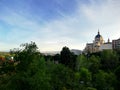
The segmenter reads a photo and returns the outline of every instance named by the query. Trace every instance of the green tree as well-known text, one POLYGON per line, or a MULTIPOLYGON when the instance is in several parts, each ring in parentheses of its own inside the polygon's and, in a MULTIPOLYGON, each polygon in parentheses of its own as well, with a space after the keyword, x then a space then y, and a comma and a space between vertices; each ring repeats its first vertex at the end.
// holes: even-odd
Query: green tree
POLYGON ((70 52, 69 48, 67 47, 63 47, 61 53, 61 58, 60 63, 64 64, 64 65, 69 67, 73 69, 74 71, 76 60, 76 58, 74 54, 70 52))
POLYGON ((91 89, 89 90, 93 89, 94 90, 93 86, 92 88, 92 84, 91 80, 92 82, 92 77, 91 72, 87 69, 82 67, 79 72, 75 72, 74 75, 75 73, 75 81, 76 79, 75 83, 77 84, 75 84, 77 88, 77 89, 74 90, 87 90, 91 89))
POLYGON ((81 55, 77 56, 77 57, 75 70, 77 71, 81 71, 80 70, 82 67, 87 68, 88 68, 88 60, 85 55, 81 55))
POLYGON ((98 90, 115 90, 116 77, 115 77, 114 73, 110 73, 112 72, 108 73, 103 71, 98 71, 100 72, 95 75, 95 86, 97 89, 98 90))
POLYGON ((50 83, 51 78, 49 74, 47 72, 47 68, 45 60, 43 57, 38 57, 40 58, 36 58, 33 63, 32 62, 29 68, 28 73, 30 75, 30 79, 29 77, 31 88, 29 89, 34 90, 40 90, 38 89, 43 90, 51 90, 52 87, 50 83))
POLYGON ((40 90, 38 89, 45 90, 51 90, 51 86, 49 82, 50 80, 50 78, 47 73, 46 64, 45 59, 38 53, 36 44, 33 42, 29 43, 31 44, 24 44, 21 46, 25 47, 21 49, 23 50, 17 51, 19 53, 15 54, 18 56, 16 56, 18 60, 16 61, 19 61, 18 65, 15 67, 17 67, 16 72, 14 75, 10 76, 10 78, 8 82, 5 82, 4 80, 1 82, 3 86, 2 88, 1 86, 1 90, 34 90, 32 89, 36 90, 40 90))
POLYGON ((36 57, 40 55, 40 54, 37 49, 38 49, 36 44, 34 43, 36 42, 33 42, 29 43, 21 44, 21 49, 18 49, 18 51, 15 51, 16 56, 15 54, 15 60, 19 62, 19 64, 17 66, 17 70, 21 70, 24 71, 28 69, 30 63, 32 63, 32 60, 36 57))
POLYGON ((60 59, 60 54, 56 54, 54 57, 54 61, 58 61, 59 63, 60 59))
POLYGON ((92 79, 91 74, 88 69, 84 68, 81 68, 80 73, 80 82, 84 84, 85 86, 89 86, 92 79))
POLYGON ((118 66, 115 71, 115 74, 117 79, 116 90, 119 90, 120 88, 120 66, 118 66))
POLYGON ((88 66, 88 68, 93 74, 98 72, 98 71, 100 67, 100 58, 93 55, 92 55, 89 60, 88 63, 89 68, 88 66))
POLYGON ((116 52, 111 50, 103 50, 105 51, 101 52, 101 68, 104 70, 110 71, 114 71, 117 66, 118 66, 119 62, 119 58, 116 52))
POLYGON ((52 70, 52 72, 50 69, 49 71, 51 71, 51 81, 52 90, 62 90, 64 88, 73 90, 74 86, 73 82, 74 78, 74 74, 72 73, 74 73, 70 68, 63 66, 65 65, 60 64, 56 64, 56 66, 55 64, 52 70))

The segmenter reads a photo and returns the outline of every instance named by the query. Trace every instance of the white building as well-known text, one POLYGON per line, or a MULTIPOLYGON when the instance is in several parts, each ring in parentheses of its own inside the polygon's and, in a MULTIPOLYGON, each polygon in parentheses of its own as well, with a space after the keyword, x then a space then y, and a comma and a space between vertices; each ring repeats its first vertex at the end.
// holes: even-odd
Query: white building
POLYGON ((113 43, 110 42, 102 44, 99 48, 99 51, 107 50, 111 50, 112 48, 112 44, 113 43))
POLYGON ((93 43, 87 43, 85 48, 84 51, 85 53, 89 53, 87 52, 92 53, 97 52, 105 50, 112 49, 112 44, 108 38, 108 42, 106 44, 105 42, 102 36, 102 34, 101 36, 99 30, 98 33, 95 37, 93 43))

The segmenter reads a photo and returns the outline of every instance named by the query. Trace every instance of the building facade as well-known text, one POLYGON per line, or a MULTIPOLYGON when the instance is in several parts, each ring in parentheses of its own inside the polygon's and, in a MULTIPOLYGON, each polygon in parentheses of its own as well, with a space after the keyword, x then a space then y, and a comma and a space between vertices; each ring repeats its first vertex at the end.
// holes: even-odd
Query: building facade
POLYGON ((87 43, 86 46, 84 50, 85 53, 89 53, 87 52, 92 53, 93 53, 105 50, 112 49, 112 44, 108 38, 108 42, 105 43, 104 38, 103 40, 102 34, 101 36, 99 30, 98 33, 95 37, 93 41, 93 43, 87 43))
POLYGON ((120 38, 116 40, 112 40, 112 48, 116 50, 120 50, 120 38))

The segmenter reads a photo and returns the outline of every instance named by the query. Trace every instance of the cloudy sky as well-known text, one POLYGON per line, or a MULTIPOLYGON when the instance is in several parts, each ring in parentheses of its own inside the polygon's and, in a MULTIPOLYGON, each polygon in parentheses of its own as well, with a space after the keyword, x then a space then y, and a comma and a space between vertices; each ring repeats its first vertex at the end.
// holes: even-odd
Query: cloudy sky
POLYGON ((41 52, 42 51, 56 51, 61 50, 63 46, 67 46, 71 49, 84 49, 85 45, 89 42, 93 42, 94 38, 97 33, 99 28, 100 33, 103 37, 106 42, 109 37, 110 39, 111 40, 120 38, 120 0, 0 0, 0 51, 8 51, 13 48, 19 47, 20 44, 32 41, 36 42, 41 52))

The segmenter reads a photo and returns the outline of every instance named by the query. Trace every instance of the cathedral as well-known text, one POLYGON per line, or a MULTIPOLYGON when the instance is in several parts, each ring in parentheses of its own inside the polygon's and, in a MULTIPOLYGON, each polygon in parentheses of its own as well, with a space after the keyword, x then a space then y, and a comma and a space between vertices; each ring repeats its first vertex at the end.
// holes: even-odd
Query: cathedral
POLYGON ((92 53, 93 53, 105 50, 111 50, 112 48, 112 42, 110 42, 109 38, 107 42, 104 41, 104 40, 102 36, 102 34, 101 36, 99 30, 98 33, 95 37, 93 41, 93 43, 87 43, 85 48, 84 51, 85 53, 89 53, 87 52, 92 53))

